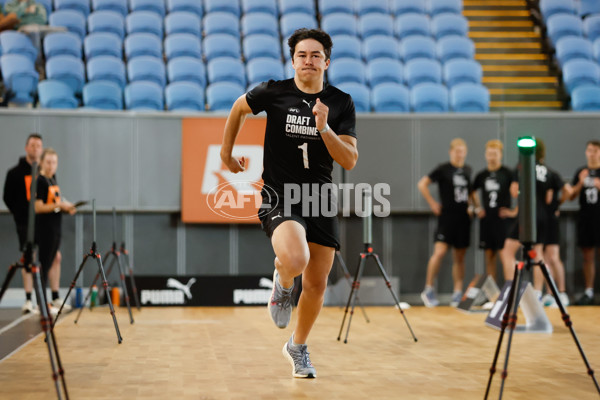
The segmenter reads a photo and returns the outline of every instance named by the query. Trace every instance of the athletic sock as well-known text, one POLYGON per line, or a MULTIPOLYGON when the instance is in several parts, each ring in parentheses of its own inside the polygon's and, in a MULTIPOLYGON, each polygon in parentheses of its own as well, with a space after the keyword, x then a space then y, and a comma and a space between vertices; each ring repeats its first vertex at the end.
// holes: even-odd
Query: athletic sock
POLYGON ((26 297, 26 301, 31 301, 32 299, 32 293, 30 292, 25 292, 26 297))
POLYGON ((591 298, 595 297, 594 296, 594 289, 592 288, 586 288, 585 291, 585 295, 586 295, 591 298))
POLYGON ((59 298, 59 292, 57 291, 52 291, 52 299, 53 301, 59 298))

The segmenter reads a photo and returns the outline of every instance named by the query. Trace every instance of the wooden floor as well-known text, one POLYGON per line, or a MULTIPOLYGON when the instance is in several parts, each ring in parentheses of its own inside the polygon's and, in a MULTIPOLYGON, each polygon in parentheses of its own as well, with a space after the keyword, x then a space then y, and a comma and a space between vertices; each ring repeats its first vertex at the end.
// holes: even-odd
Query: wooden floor
MULTIPOLYGON (((281 354, 281 349, 292 329, 278 330, 271 322, 264 307, 256 308, 147 308, 135 313, 136 322, 131 326, 123 309, 117 311, 124 341, 119 346, 108 310, 85 311, 77 325, 73 324, 74 314, 68 315, 57 326, 56 331, 71 399, 371 399, 483 399, 498 332, 484 325, 485 314, 467 314, 445 307, 434 309, 414 307, 405 313, 419 339, 419 343, 413 343, 400 313, 392 307, 370 307, 366 309, 372 323, 367 324, 359 311, 354 316, 348 344, 336 341, 344 310, 334 307, 324 309, 309 341, 311 357, 319 376, 313 380, 291 379, 291 368, 281 354)), ((555 328, 554 334, 515 334, 504 399, 599 399, 569 332, 561 323, 559 311, 547 309, 555 328)), ((0 399, 55 399, 51 379, 47 351, 39 337, 0 364, 0 399)), ((576 332, 593 367, 600 371, 600 309, 596 307, 570 307, 576 332)), ((496 373, 491 398, 497 398, 500 380, 496 373)))

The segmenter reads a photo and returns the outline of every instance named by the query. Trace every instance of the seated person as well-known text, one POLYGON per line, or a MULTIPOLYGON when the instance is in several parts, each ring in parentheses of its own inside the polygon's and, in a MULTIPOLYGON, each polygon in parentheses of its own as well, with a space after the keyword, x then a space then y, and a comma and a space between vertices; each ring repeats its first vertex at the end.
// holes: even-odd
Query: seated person
POLYGON ((7 13, 14 13, 19 20, 16 28, 27 25, 35 24, 40 25, 47 25, 47 15, 45 7, 42 4, 38 3, 34 0, 11 0, 5 4, 4 8, 7 13))
POLYGON ((5 30, 9 30, 14 29, 19 22, 19 20, 16 14, 14 13, 7 13, 5 14, 2 9, 2 7, 0 4, 0 32, 5 30))

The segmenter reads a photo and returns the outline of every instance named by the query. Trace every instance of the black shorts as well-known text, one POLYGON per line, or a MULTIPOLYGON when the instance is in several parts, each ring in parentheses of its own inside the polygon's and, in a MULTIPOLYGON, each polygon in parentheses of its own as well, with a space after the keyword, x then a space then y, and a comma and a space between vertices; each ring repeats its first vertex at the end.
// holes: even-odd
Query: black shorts
POLYGON ((43 284, 47 281, 48 273, 51 267, 55 257, 60 247, 61 237, 60 233, 56 233, 52 234, 47 234, 42 238, 38 239, 38 259, 41 265, 42 277, 43 284))
POLYGON ((543 245, 558 245, 559 243, 560 235, 559 230, 560 232, 559 225, 559 219, 556 215, 552 215, 548 217, 546 225, 546 231, 544 236, 544 240, 543 245))
POLYGON ((434 237, 434 241, 444 242, 453 247, 460 249, 469 247, 470 243, 470 219, 467 213, 463 214, 443 214, 438 217, 438 225, 434 237))
MULTIPOLYGON (((536 231, 537 235, 536 239, 535 244, 545 243, 546 239, 548 222, 544 219, 536 219, 536 231)), ((520 241, 519 234, 519 222, 517 217, 507 224, 509 225, 507 238, 513 239, 519 241, 520 241)))
POLYGON ((598 216, 585 216, 580 213, 578 218, 577 225, 577 243, 578 247, 585 248, 600 247, 600 225, 598 216))
POLYGON ((506 219, 495 217, 485 217, 480 220, 480 237, 479 248, 487 250, 499 250, 503 248, 507 233, 507 228, 506 219))
POLYGON ((259 215, 261 226, 266 235, 271 238, 275 230, 281 223, 289 220, 293 220, 301 224, 304 228, 306 232, 306 241, 340 250, 339 237, 339 230, 337 216, 331 217, 326 217, 322 216, 316 217, 302 217, 301 208, 292 208, 291 215, 285 215, 283 206, 278 206, 268 213, 259 215))

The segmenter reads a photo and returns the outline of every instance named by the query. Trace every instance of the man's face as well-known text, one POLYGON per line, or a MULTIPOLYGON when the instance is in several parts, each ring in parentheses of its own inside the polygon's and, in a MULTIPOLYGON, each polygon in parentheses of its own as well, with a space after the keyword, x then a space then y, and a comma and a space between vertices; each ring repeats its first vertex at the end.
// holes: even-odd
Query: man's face
POLYGON ((485 158, 487 163, 489 164, 498 165, 501 163, 502 157, 502 153, 500 149, 491 147, 487 147, 485 153, 485 158))
POLYGON ((38 162, 39 164, 40 159, 43 149, 43 144, 41 139, 35 138, 30 138, 25 146, 25 150, 27 158, 30 162, 38 162))
POLYGON ((325 59, 325 54, 323 45, 315 39, 306 39, 297 43, 295 48, 293 60, 292 64, 296 74, 300 79, 302 81, 309 81, 317 79, 322 79, 325 70, 328 68, 330 61, 325 59))
POLYGON ((56 154, 47 154, 44 158, 41 163, 41 169, 45 176, 51 177, 55 175, 56 173, 58 162, 58 158, 56 154))
POLYGON ((586 148, 586 149, 585 153, 588 164, 591 164, 596 165, 600 164, 600 147, 596 146, 593 144, 588 144, 586 148))
POLYGON ((466 146, 462 145, 455 145, 449 152, 451 164, 461 166, 464 164, 467 154, 467 150, 466 146))

